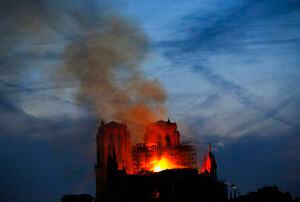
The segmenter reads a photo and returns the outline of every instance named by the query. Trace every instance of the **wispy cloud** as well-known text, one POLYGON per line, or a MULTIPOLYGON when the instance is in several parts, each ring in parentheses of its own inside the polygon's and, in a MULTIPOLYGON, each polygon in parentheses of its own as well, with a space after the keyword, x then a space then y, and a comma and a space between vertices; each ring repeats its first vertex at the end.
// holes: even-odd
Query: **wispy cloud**
MULTIPOLYGON (((300 42, 299 38, 300 30, 299 23, 296 19, 300 17, 299 1, 290 0, 286 1, 258 1, 250 0, 241 2, 234 1, 226 2, 217 1, 220 5, 206 12, 201 8, 186 15, 181 21, 179 30, 184 33, 177 38, 167 41, 161 41, 158 46, 159 50, 176 65, 180 65, 192 72, 199 75, 199 80, 206 80, 216 87, 212 92, 221 95, 216 103, 211 103, 211 107, 204 109, 216 115, 221 114, 222 120, 228 126, 217 131, 222 136, 233 137, 237 134, 254 134, 252 130, 267 135, 277 133, 279 127, 282 133, 288 129, 298 133, 300 129, 297 121, 293 119, 294 114, 282 116, 289 107, 299 108, 292 100, 300 100, 299 92, 290 94, 286 83, 297 92, 299 84, 295 79, 289 81, 289 72, 296 78, 300 79, 300 73, 297 69, 300 63, 296 49, 300 42), (255 111, 240 119, 232 119, 248 111, 255 111), (213 110, 221 103, 225 107, 219 111, 213 110), (235 101, 225 101, 228 96, 232 97, 235 101), (225 110, 229 107, 235 110, 225 110), (259 84, 254 87, 251 83, 259 84), (225 58, 224 63, 220 60, 225 58), (235 105, 237 101, 240 106, 235 105)), ((199 109, 198 114, 201 120, 201 127, 218 124, 217 118, 211 119, 199 109)), ((193 114, 194 119, 198 117, 193 114)))

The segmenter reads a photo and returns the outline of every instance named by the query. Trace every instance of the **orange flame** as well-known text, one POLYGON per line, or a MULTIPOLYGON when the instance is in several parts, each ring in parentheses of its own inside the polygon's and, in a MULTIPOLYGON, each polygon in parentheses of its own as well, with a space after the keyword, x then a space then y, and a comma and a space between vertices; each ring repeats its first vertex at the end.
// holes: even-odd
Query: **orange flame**
POLYGON ((156 159, 151 162, 152 168, 151 170, 154 172, 158 172, 169 169, 181 168, 185 168, 182 166, 178 165, 175 163, 170 159, 164 156, 162 157, 158 160, 156 159))

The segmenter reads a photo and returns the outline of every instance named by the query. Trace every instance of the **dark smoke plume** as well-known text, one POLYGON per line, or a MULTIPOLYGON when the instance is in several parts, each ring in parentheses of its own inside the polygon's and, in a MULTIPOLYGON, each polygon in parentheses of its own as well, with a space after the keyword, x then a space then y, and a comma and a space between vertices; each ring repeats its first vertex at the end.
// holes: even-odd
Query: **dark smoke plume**
MULTIPOLYGON (((138 136, 143 132, 144 125, 165 117, 164 102, 166 98, 166 94, 158 81, 146 79, 145 75, 139 67, 148 50, 148 40, 144 33, 131 21, 118 14, 110 7, 95 1, 77 0, 67 0, 63 1, 55 0, 50 1, 44 0, 3 0, 0 4, 1 29, 0 36, 0 61, 2 72, 1 82, 7 86, 13 88, 12 91, 27 91, 34 92, 34 88, 24 86, 20 80, 25 72, 33 71, 44 67, 44 63, 52 59, 58 61, 51 71, 45 68, 44 79, 40 83, 52 83, 51 88, 62 89, 57 98, 63 101, 59 96, 65 93, 63 85, 79 86, 77 100, 71 102, 67 101, 66 104, 78 104, 78 106, 85 106, 94 111, 98 118, 107 121, 114 120, 127 123, 133 135, 138 136), (59 47, 53 52, 53 46, 59 47)), ((20 104, 14 95, 14 102, 16 106, 20 104)), ((48 87, 42 86, 44 91, 48 87)), ((51 94, 50 99, 55 98, 51 94)))
POLYGON ((98 29, 92 30, 79 40, 66 46, 64 58, 65 60, 64 75, 71 76, 74 82, 79 82, 79 101, 85 103, 91 103, 96 110, 99 118, 106 120, 114 120, 123 122, 128 124, 131 132, 137 135, 142 134, 144 126, 165 116, 165 109, 163 105, 166 98, 166 93, 160 85, 158 81, 146 79, 139 67, 141 61, 144 57, 147 50, 148 43, 144 34, 133 24, 117 16, 105 16, 103 20, 106 23, 98 29))

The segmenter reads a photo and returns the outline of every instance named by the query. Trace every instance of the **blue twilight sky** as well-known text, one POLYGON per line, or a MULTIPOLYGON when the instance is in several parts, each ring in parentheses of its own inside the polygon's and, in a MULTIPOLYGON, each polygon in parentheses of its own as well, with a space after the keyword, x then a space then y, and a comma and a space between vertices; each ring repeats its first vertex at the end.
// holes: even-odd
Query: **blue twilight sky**
POLYGON ((74 21, 78 16, 84 19, 81 23, 87 27, 100 26, 103 20, 99 13, 112 13, 120 16, 136 25, 139 30, 145 33, 149 41, 148 51, 140 66, 148 79, 158 79, 167 93, 166 105, 170 119, 178 123, 183 136, 195 143, 201 155, 210 140, 214 143, 220 178, 227 181, 236 183, 243 194, 265 185, 277 185, 283 190, 299 196, 300 176, 300 107, 300 0, 227 0, 176 1, 141 0, 137 1, 119 0, 105 2, 94 0, 90 1, 78 0, 57 1, 25 0, 20 3, 16 0, 4 0, 0 5, 0 54, 0 179, 1 201, 49 201, 58 201, 63 194, 84 192, 94 194, 93 165, 95 161, 94 134, 98 121, 89 107, 76 102, 77 86, 61 80, 57 86, 57 80, 53 78, 64 58, 63 50, 68 43, 76 41, 84 34, 74 21))

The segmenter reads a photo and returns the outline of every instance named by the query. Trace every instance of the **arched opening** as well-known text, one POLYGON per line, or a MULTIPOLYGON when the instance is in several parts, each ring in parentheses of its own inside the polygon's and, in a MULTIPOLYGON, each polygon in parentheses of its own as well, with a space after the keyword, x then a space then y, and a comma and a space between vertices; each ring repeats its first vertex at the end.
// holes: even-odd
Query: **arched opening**
POLYGON ((170 134, 169 136, 167 133, 166 138, 166 146, 169 147, 171 146, 170 134))

